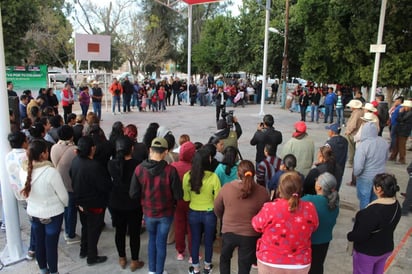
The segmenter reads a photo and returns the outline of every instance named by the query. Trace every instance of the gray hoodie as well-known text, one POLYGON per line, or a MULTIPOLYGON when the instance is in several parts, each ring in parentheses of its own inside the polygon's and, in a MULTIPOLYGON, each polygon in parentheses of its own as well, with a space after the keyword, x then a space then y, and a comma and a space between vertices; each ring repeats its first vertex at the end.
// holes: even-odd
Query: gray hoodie
POLYGON ((368 122, 363 125, 359 146, 357 145, 355 153, 353 169, 354 175, 359 178, 370 180, 372 180, 377 174, 385 172, 386 161, 388 157, 388 153, 389 145, 383 138, 378 136, 378 131, 375 122, 368 122))

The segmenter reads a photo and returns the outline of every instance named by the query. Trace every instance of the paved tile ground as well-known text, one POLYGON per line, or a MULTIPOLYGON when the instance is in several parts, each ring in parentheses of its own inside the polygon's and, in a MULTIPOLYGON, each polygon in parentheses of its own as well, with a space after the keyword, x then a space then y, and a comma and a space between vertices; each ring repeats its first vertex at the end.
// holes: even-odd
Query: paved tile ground
MULTIPOLYGON (((102 127, 108 135, 114 121, 122 121, 125 125, 132 123, 138 126, 140 141, 150 121, 156 122, 171 129, 177 140, 181 134, 189 134, 192 141, 206 142, 215 129, 215 108, 183 105, 169 107, 166 112, 155 113, 149 112, 144 113, 134 112, 127 114, 113 116, 110 112, 103 111, 102 127)), ((341 210, 334 232, 334 237, 330 245, 325 264, 325 273, 333 273, 344 274, 352 272, 352 258, 346 254, 346 235, 352 226, 352 220, 358 207, 355 189, 345 185, 349 180, 351 169, 346 168, 342 187, 340 191, 341 202, 341 210)), ((79 259, 79 244, 67 245, 60 236, 59 253, 59 273, 127 273, 131 270, 121 270, 117 263, 118 259, 114 242, 114 231, 111 225, 109 213, 105 220, 107 225, 100 239, 98 247, 100 254, 109 256, 108 262, 88 268, 85 260, 79 259)), ((260 110, 260 105, 248 105, 244 108, 235 108, 235 114, 243 129, 243 134, 238 141, 243 158, 254 161, 255 148, 248 144, 261 120, 258 114, 260 110)), ((283 133, 284 143, 291 137, 293 130, 293 124, 300 119, 301 115, 280 109, 279 105, 265 105, 264 112, 275 116, 275 127, 283 133)), ((412 265, 412 242, 410 237, 405 237, 405 243, 389 267, 387 272, 392 274, 411 273, 412 265)), ((169 245, 167 254, 166 269, 170 274, 185 274, 189 265, 186 261, 176 261, 174 245, 169 245)), ((0 273, 40 273, 35 261, 24 261, 4 268, 0 273)), ((314 139, 316 147, 323 145, 328 135, 324 128, 325 124, 307 123, 309 135, 314 139)), ((406 165, 398 165, 388 162, 387 171, 396 174, 402 191, 406 189, 407 177, 406 165)), ((412 217, 402 217, 395 233, 395 245, 399 244, 411 227, 412 217)), ((29 225, 25 212, 21 208, 20 213, 22 240, 26 245, 28 241, 29 225)), ((147 263, 147 233, 143 233, 141 244, 141 259, 147 263)), ((219 251, 219 241, 216 241, 213 262, 215 266, 214 273, 218 273, 219 251)), ((4 232, 0 232, 0 251, 4 248, 6 240, 4 232)), ((235 251, 232 267, 232 273, 237 273, 236 253, 235 251)), ((135 273, 148 273, 147 264, 143 269, 135 273)), ((408 151, 407 162, 411 162, 412 154, 408 151)), ((383 136, 388 139, 389 133, 387 127, 383 136)), ((76 228, 80 234, 80 224, 76 228)), ((74 109, 79 113, 79 107, 74 109)), ((250 273, 257 273, 256 269, 250 273)), ((401 203, 402 198, 398 196, 401 203)), ((281 145, 278 149, 282 149, 281 145)))

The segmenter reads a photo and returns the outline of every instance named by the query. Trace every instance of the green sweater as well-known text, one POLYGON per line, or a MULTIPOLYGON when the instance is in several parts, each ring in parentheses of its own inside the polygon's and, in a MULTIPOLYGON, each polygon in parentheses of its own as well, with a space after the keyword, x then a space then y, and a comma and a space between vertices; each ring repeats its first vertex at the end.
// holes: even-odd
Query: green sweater
POLYGON ((183 199, 190 202, 189 207, 190 209, 198 211, 212 211, 214 207, 214 200, 217 196, 220 190, 221 186, 220 181, 218 177, 215 173, 209 171, 205 171, 205 174, 202 181, 202 186, 199 194, 194 193, 196 192, 191 191, 191 187, 189 182, 190 178, 190 171, 184 174, 183 181, 183 192, 184 194, 183 199))

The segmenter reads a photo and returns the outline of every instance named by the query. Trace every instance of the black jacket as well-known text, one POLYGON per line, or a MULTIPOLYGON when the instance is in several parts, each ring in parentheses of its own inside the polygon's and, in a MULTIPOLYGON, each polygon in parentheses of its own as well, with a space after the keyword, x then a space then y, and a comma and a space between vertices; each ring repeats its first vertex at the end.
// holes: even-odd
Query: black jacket
POLYGON ((136 167, 138 165, 138 161, 132 158, 133 159, 121 161, 117 159, 110 160, 108 164, 108 170, 111 177, 113 185, 112 190, 110 193, 109 206, 114 209, 127 210, 141 209, 140 200, 136 199, 131 199, 129 195, 130 183, 136 167))
POLYGON ((266 129, 256 131, 253 137, 250 142, 251 145, 256 145, 256 159, 255 159, 257 163, 265 159, 264 152, 264 148, 266 144, 271 144, 275 146, 277 151, 277 146, 282 143, 282 136, 281 132, 276 130, 272 127, 268 128, 264 128, 266 129))
POLYGON ((399 112, 399 114, 397 118, 396 132, 398 136, 407 137, 410 135, 412 128, 412 110, 408 110, 410 111, 399 112))
POLYGON ((69 172, 72 182, 75 204, 87 208, 106 208, 108 201, 108 197, 112 184, 107 170, 95 160, 93 160, 76 156, 72 162, 69 172))

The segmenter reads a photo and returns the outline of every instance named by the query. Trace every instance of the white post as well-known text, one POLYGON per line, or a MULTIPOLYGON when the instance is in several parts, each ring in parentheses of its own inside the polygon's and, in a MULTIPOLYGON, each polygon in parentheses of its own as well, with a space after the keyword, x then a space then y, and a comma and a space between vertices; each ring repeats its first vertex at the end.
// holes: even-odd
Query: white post
POLYGON ((190 101, 190 96, 189 87, 191 83, 191 57, 192 37, 192 6, 190 3, 188 6, 188 46, 187 73, 187 101, 188 105, 190 101))
MULTIPOLYGON (((375 60, 373 73, 373 77, 371 90, 370 95, 370 101, 374 101, 376 92, 378 76, 380 62, 380 58, 381 52, 376 52, 375 55, 375 60)), ((382 43, 383 32, 385 19, 386 10, 387 0, 382 0, 381 4, 380 17, 378 30, 377 45, 381 45, 382 43)))
MULTIPOLYGON (((4 51, 3 33, 2 24, 0 24, 0 86, 3 90, 2 94, 3 98, 0 102, 0 121, 1 119, 0 136, 2 142, 0 142, 0 174, 1 188, 4 211, 3 221, 6 223, 6 245, 0 256, 2 262, 5 266, 16 263, 25 259, 25 256, 23 252, 23 245, 21 240, 20 223, 17 201, 11 189, 6 168, 5 156, 10 150, 9 144, 6 140, 10 131, 9 122, 9 112, 8 97, 5 91, 6 83, 4 51)), ((1 13, 0 11, 0 22, 2 22, 1 13)))
POLYGON ((265 10, 266 14, 265 25, 265 31, 264 46, 263 67, 263 77, 262 84, 261 99, 261 103, 259 116, 263 117, 265 115, 264 111, 265 95, 267 79, 267 63, 268 47, 269 29, 268 31, 269 26, 270 8, 271 1, 270 0, 266 0, 266 6, 265 10))

